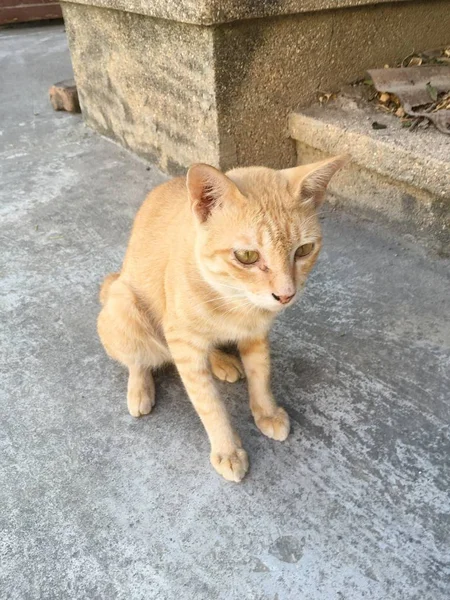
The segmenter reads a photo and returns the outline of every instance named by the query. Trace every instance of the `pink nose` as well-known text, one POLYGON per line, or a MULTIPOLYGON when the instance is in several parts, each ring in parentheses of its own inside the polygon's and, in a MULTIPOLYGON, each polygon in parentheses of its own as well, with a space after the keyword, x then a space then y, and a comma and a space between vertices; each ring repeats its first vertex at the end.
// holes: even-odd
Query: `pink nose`
POLYGON ((279 296, 273 293, 272 292, 272 296, 278 301, 282 304, 286 304, 290 302, 290 301, 295 295, 295 293, 289 296, 279 296))

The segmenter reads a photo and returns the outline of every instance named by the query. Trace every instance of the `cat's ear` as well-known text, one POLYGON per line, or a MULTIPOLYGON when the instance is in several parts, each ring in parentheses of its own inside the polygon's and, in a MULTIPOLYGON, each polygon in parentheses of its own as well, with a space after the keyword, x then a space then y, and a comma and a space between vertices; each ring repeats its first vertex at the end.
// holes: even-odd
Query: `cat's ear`
POLYGON ((222 205, 226 199, 239 194, 238 190, 234 183, 219 170, 211 166, 204 164, 195 164, 188 169, 187 178, 187 187, 192 209, 194 213, 202 224, 209 218, 214 209, 222 205))
POLYGON ((289 169, 282 170, 281 172, 287 179, 290 192, 302 202, 313 202, 317 208, 324 200, 326 189, 333 175, 347 163, 350 158, 346 155, 340 155, 335 157, 307 165, 303 165, 289 169))

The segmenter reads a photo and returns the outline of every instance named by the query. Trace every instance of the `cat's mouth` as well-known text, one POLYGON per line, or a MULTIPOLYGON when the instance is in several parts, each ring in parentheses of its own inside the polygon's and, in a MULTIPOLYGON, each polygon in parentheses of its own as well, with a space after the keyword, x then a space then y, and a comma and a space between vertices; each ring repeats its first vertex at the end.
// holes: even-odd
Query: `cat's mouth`
POLYGON ((272 295, 261 295, 255 294, 251 292, 247 292, 247 296, 250 301, 258 308, 268 311, 276 313, 280 312, 294 303, 296 295, 293 296, 289 301, 281 302, 272 295))
POLYGON ((303 285, 297 286, 297 288, 295 293, 290 297, 281 297, 274 294, 257 294, 247 291, 247 298, 257 307, 261 309, 275 313, 278 313, 293 306, 302 294, 303 290, 303 285))

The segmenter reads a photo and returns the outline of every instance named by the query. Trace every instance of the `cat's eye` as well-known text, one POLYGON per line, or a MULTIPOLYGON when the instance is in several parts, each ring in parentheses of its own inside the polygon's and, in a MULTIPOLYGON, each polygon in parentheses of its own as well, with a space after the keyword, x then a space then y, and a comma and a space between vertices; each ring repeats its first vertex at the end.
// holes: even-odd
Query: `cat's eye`
POLYGON ((253 250, 238 250, 234 252, 234 254, 238 261, 246 265, 250 265, 254 264, 258 261, 260 256, 258 252, 253 250))
POLYGON ((295 258, 300 258, 304 257, 308 255, 312 252, 314 248, 314 244, 312 243, 308 243, 300 246, 297 250, 295 254, 295 258))

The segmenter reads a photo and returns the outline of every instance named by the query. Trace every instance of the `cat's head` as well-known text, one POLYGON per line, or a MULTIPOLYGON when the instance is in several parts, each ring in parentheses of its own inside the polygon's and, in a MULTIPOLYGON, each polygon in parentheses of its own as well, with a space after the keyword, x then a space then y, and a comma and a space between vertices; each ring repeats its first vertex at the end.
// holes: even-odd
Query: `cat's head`
POLYGON ((205 280, 224 297, 241 298, 244 304, 276 312, 293 303, 298 296, 318 256, 321 245, 321 233, 317 210, 323 202, 326 188, 333 174, 345 164, 346 156, 339 156, 321 162, 279 171, 258 167, 236 169, 224 174, 211 166, 200 164, 191 167, 187 176, 187 186, 197 233, 195 252, 198 264, 205 280))

